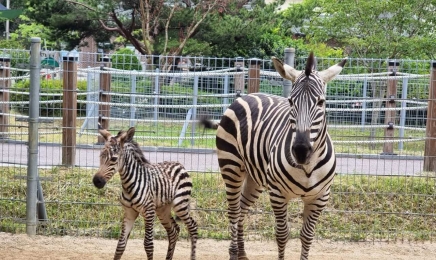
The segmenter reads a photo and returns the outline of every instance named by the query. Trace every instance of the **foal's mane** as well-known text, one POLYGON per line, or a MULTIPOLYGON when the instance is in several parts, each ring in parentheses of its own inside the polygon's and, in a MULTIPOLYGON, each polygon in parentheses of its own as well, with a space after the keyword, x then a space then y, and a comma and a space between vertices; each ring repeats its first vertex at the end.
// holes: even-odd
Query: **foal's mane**
MULTIPOLYGON (((145 158, 145 157, 138 143, 132 139, 127 139, 125 141, 123 149, 127 148, 125 147, 127 146, 133 148, 129 150, 131 150, 136 161, 137 161, 143 164, 143 165, 147 164, 151 164, 149 160, 145 158)), ((121 136, 125 131, 119 131, 116 137, 117 138, 121 136)))

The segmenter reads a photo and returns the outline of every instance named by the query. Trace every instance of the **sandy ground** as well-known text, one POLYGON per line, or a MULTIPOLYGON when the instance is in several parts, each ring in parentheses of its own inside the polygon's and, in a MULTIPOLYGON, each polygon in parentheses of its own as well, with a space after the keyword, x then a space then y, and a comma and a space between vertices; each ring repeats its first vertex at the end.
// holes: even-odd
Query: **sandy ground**
MULTIPOLYGON (((112 259, 118 241, 105 239, 77 237, 56 237, 36 236, 31 238, 24 234, 9 234, 0 232, 0 259, 4 260, 57 259, 85 260, 112 259)), ((436 243, 374 243, 367 242, 359 243, 317 241, 313 245, 311 251, 311 260, 366 260, 375 259, 379 260, 386 259, 392 260, 396 259, 413 260, 436 259, 436 243)), ((228 259, 228 241, 198 240, 197 260, 217 260, 228 259)), ((246 245, 247 252, 250 260, 265 260, 276 259, 276 244, 272 241, 261 241, 253 242, 249 241, 246 245)), ((142 244, 142 240, 131 239, 122 258, 131 260, 140 259, 147 259, 142 244)), ((177 244, 174 260, 189 260, 190 245, 189 241, 183 240, 177 244)), ((286 259, 299 259, 300 241, 292 240, 287 244, 286 259)), ((167 241, 155 240, 155 246, 154 259, 165 259, 167 241)))

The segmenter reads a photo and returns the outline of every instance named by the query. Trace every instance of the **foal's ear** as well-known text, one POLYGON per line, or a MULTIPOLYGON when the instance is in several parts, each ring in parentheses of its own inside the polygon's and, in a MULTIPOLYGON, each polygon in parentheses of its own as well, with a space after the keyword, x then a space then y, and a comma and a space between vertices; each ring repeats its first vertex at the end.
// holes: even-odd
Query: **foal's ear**
POLYGON ((126 131, 119 132, 122 133, 118 135, 120 142, 121 143, 123 144, 127 142, 131 142, 135 133, 135 129, 133 126, 126 131))
POLYGON ((126 141, 130 142, 131 140, 132 142, 135 132, 135 127, 130 127, 127 131, 126 141))
POLYGON ((99 132, 105 140, 106 141, 108 141, 111 136, 110 132, 105 129, 104 130, 99 122, 98 125, 98 130, 99 132))

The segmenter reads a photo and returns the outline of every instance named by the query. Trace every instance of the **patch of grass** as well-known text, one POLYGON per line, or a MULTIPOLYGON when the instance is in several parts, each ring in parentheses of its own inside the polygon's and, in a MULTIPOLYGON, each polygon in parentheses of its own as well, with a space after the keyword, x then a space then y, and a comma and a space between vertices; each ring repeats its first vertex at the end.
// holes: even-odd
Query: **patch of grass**
MULTIPOLYGON (((399 176, 391 177, 348 175, 339 175, 335 179, 332 189, 332 196, 327 208, 320 217, 316 230, 317 237, 338 240, 358 241, 377 240, 435 240, 436 220, 436 178, 431 175, 424 177, 409 177, 399 176)), ((101 190, 95 188, 92 183, 93 170, 77 168, 39 169, 40 176, 44 178, 42 185, 48 218, 48 222, 38 228, 38 233, 52 235, 96 236, 116 239, 119 235, 123 214, 118 198, 121 188, 118 174, 101 190)), ((224 185, 220 174, 210 173, 191 173, 193 181, 193 201, 191 205, 192 213, 199 226, 199 237, 204 238, 225 239, 229 238, 224 185)), ((0 231, 16 233, 25 232, 26 203, 26 179, 16 177, 26 175, 25 169, 16 167, 1 167, 0 172, 0 231)), ((246 218, 245 233, 247 238, 255 240, 274 238, 274 219, 267 194, 263 193, 246 218)), ((302 224, 302 203, 299 199, 289 203, 288 221, 292 238, 297 238, 302 224)), ((131 237, 143 238, 143 220, 139 217, 131 237)), ((166 235, 162 227, 155 221, 155 237, 164 239, 166 235)), ((185 226, 180 222, 182 237, 188 238, 185 226)))

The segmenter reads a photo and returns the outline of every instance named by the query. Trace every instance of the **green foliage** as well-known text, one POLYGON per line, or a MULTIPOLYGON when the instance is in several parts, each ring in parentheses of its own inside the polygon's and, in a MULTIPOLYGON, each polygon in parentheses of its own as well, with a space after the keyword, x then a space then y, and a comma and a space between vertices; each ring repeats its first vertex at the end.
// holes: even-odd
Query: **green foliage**
POLYGON ((276 49, 281 47, 283 41, 287 41, 278 36, 276 30, 280 21, 279 17, 275 12, 274 5, 268 5, 262 8, 256 5, 252 11, 248 11, 243 8, 239 9, 236 13, 232 14, 216 15, 210 17, 198 31, 196 38, 210 44, 213 54, 219 57, 254 57, 261 58, 270 57, 276 49))
POLYGON ((56 44, 54 42, 50 42, 48 39, 52 38, 52 31, 43 25, 32 21, 27 17, 21 14, 20 19, 21 21, 16 30, 12 33, 10 35, 11 40, 15 41, 20 43, 20 45, 25 46, 28 50, 30 47, 30 37, 37 37, 41 38, 43 42, 42 45, 42 49, 48 45, 48 47, 52 47, 56 44))
POLYGON ((139 60, 133 51, 127 48, 117 50, 112 56, 111 54, 112 63, 112 67, 117 69, 126 70, 132 70, 141 71, 141 65, 139 60))
MULTIPOLYGON (((45 102, 40 104, 40 116, 62 116, 62 102, 55 102, 62 100, 63 86, 62 80, 42 80, 41 82, 40 91, 41 95, 39 97, 41 101, 54 101, 53 103, 49 102, 45 102), (45 95, 43 94, 61 94, 56 96, 45 95)), ((10 89, 14 91, 25 92, 29 92, 30 88, 30 80, 24 80, 17 83, 10 89)), ((29 94, 11 93, 10 98, 11 101, 28 102, 29 100, 29 94)), ((12 108, 23 114, 29 114, 29 104, 21 104, 19 105, 14 105, 12 108)), ((79 92, 86 92, 87 86, 87 81, 77 81, 77 87, 79 92)), ((78 111, 78 115, 83 116, 86 112, 86 104, 78 103, 77 106, 78 111)), ((86 100, 86 95, 78 95, 76 100, 86 100)))
MULTIPOLYGON (((31 0, 26 2, 25 15, 30 18, 31 21, 42 25, 50 31, 49 38, 48 40, 55 42, 57 47, 60 48, 61 42, 66 44, 66 49, 72 49, 80 45, 81 40, 85 39, 86 37, 93 36, 97 42, 105 41, 109 41, 112 32, 104 30, 103 31, 97 18, 107 18, 107 13, 102 16, 102 14, 89 9, 81 5, 72 4, 66 1, 54 0, 31 0)), ((84 1, 85 6, 93 1, 84 1)))
POLYGON ((10 40, 0 40, 0 49, 23 49, 25 48, 22 42, 12 39, 10 40))
POLYGON ((318 1, 318 12, 312 14, 310 21, 305 24, 304 31, 313 42, 332 42, 348 48, 351 56, 359 57, 396 58, 434 59, 434 50, 436 46, 436 37, 433 32, 434 25, 436 21, 434 14, 434 2, 425 0, 399 0, 381 1, 377 0, 361 1, 357 4, 354 0, 337 1, 331 0, 318 1))
MULTIPOLYGON (((11 67, 16 68, 23 68, 23 67, 28 65, 30 60, 30 55, 29 51, 25 50, 25 46, 24 46, 22 41, 12 40, 0 40, 0 56, 5 56, 10 57, 11 67)), ((21 76, 25 74, 23 71, 11 70, 11 75, 15 77, 17 76, 21 76)))

